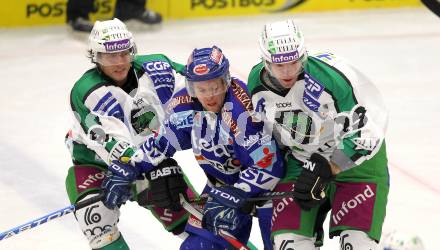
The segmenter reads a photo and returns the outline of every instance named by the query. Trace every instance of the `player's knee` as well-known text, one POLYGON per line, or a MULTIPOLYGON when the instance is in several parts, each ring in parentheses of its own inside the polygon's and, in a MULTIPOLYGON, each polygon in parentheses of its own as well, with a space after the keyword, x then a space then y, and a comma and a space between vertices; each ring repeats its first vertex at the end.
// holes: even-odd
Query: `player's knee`
POLYGON ((290 233, 286 233, 282 234, 278 234, 274 236, 274 250, 298 249, 306 249, 310 250, 317 249, 319 249, 315 247, 315 238, 313 237, 308 237, 296 234, 290 233))
POLYGON ((345 230, 340 233, 340 249, 343 250, 350 250, 354 249, 359 250, 366 250, 377 249, 378 245, 376 241, 369 237, 365 232, 356 230, 345 230))
MULTIPOLYGON (((103 202, 98 202, 78 210, 75 212, 75 216, 78 222, 83 233, 86 237, 89 242, 90 247, 93 249, 99 249, 111 244, 116 241, 120 238, 120 233, 117 227, 117 223, 120 215, 119 209, 111 210, 104 206, 103 202)), ((87 199, 98 194, 91 194, 84 197, 83 199, 87 199)))
POLYGON ((209 240, 197 235, 190 234, 182 243, 180 247, 180 250, 191 250, 195 249, 204 250, 224 250, 224 247, 220 245, 213 242, 214 241, 209 240))

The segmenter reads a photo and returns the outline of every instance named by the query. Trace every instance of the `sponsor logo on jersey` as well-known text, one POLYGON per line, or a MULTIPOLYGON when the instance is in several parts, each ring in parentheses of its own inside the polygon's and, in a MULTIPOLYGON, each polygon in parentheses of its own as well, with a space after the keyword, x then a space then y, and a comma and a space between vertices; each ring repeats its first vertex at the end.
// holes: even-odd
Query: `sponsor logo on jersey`
POLYGON ((271 57, 272 63, 284 63, 298 60, 299 56, 298 50, 293 52, 286 53, 272 54, 271 57))
POLYGON ((172 124, 178 128, 178 129, 182 128, 191 127, 193 124, 193 112, 191 110, 187 111, 179 112, 171 114, 169 119, 171 124, 172 124))
POLYGON ((261 168, 269 170, 269 171, 272 170, 273 163, 277 160, 275 152, 276 152, 276 150, 275 146, 272 142, 271 144, 261 146, 252 152, 250 155, 256 165, 261 168))
POLYGON ((222 109, 222 122, 228 126, 236 138, 238 137, 238 136, 241 132, 236 122, 233 118, 231 112, 227 112, 226 110, 222 109))
POLYGON ((311 94, 315 99, 319 99, 319 98, 322 93, 324 89, 324 86, 321 84, 310 75, 306 73, 305 74, 304 73, 306 85, 305 86, 307 92, 311 94))
POLYGON ((143 65, 144 70, 148 73, 157 73, 155 74, 162 73, 169 73, 171 68, 171 66, 168 62, 162 61, 150 61, 148 62, 144 62, 143 65))
MULTIPOLYGON (((275 222, 278 217, 288 206, 294 202, 294 199, 291 197, 287 198, 283 198, 282 200, 277 200, 273 205, 272 222, 273 223, 275 222)), ((279 192, 282 193, 284 192, 279 192)))
POLYGON ((303 97, 303 103, 311 110, 315 112, 317 112, 320 106, 320 103, 314 99, 306 92, 304 92, 303 97))
POLYGON ((234 95, 240 102, 240 104, 244 107, 246 111, 251 112, 253 111, 252 101, 245 89, 242 88, 239 84, 234 81, 232 81, 231 87, 234 95))
POLYGON ((242 146, 246 148, 250 148, 251 147, 256 143, 259 141, 260 136, 258 135, 251 135, 246 138, 245 139, 242 146))
POLYGON ((173 71, 171 66, 168 62, 162 61, 150 61, 148 62, 144 62, 143 65, 145 72, 151 80, 156 88, 165 87, 172 89, 174 88, 174 84, 175 80, 173 71))
POLYGON ((286 102, 282 103, 276 103, 276 107, 279 108, 285 108, 292 107, 292 103, 290 102, 286 102))
POLYGON ((124 50, 129 49, 131 44, 129 39, 123 39, 123 40, 107 42, 104 42, 105 50, 108 52, 112 52, 124 50))
POLYGON ((265 172, 257 170, 258 169, 252 168, 248 168, 241 172, 240 177, 248 183, 250 184, 266 190, 270 189, 275 186, 279 179, 265 172))
POLYGON ((175 107, 181 104, 192 103, 193 101, 191 97, 192 96, 186 95, 181 95, 183 96, 178 96, 173 98, 169 104, 167 108, 168 113, 169 112, 172 111, 175 107))

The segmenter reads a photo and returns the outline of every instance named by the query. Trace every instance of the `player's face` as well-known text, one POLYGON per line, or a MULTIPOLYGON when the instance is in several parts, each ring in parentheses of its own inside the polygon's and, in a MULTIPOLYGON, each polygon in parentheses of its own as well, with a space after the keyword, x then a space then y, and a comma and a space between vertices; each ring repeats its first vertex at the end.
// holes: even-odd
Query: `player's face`
POLYGON ((102 71, 109 77, 115 81, 121 87, 125 82, 127 78, 129 70, 131 66, 132 56, 128 50, 120 52, 112 53, 98 53, 98 62, 102 71))
POLYGON ((217 78, 211 80, 203 81, 194 83, 194 93, 196 97, 207 111, 214 112, 218 112, 220 111, 224 101, 226 90, 226 85, 221 78, 217 78))
POLYGON ((298 61, 279 64, 271 63, 270 65, 272 73, 272 74, 281 84, 284 88, 292 88, 295 83, 297 80, 298 76, 302 69, 302 63, 299 59, 298 61))

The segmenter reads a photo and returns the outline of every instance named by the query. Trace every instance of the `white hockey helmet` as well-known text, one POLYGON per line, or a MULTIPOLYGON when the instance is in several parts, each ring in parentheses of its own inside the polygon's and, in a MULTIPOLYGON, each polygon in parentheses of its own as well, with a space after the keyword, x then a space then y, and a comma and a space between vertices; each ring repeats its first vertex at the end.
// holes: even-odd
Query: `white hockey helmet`
POLYGON ((416 235, 411 234, 395 230, 382 236, 382 238, 380 244, 380 249, 387 250, 425 250, 424 246, 421 239, 416 235))
POLYGON ((136 53, 136 46, 134 42, 133 36, 131 32, 129 32, 126 26, 123 22, 116 18, 111 20, 101 21, 96 21, 91 32, 89 36, 89 48, 91 59, 93 63, 101 63, 99 59, 99 53, 114 53, 129 50, 131 58, 132 61, 136 53))
POLYGON ((270 63, 282 63, 293 62, 300 60, 304 63, 308 57, 304 43, 304 38, 302 32, 294 22, 292 18, 287 20, 270 23, 265 25, 261 34, 259 41, 260 52, 266 68, 270 73, 270 63))

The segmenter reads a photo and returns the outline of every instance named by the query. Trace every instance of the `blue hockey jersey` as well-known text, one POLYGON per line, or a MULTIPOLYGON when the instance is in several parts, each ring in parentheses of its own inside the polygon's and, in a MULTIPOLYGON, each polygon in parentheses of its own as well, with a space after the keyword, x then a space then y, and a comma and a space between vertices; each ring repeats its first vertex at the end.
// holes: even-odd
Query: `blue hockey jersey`
POLYGON ((186 89, 182 89, 173 96, 166 109, 166 118, 160 130, 154 135, 149 136, 133 156, 133 161, 146 172, 151 170, 165 158, 172 157, 177 150, 192 149, 196 159, 210 180, 222 184, 233 185, 246 191, 252 196, 265 191, 272 190, 284 173, 283 160, 275 140, 272 137, 270 131, 265 132, 264 124, 253 116, 253 106, 245 84, 236 78, 232 78, 231 84, 226 93, 224 104, 220 112, 216 113, 205 111, 200 102, 188 95, 186 89))

